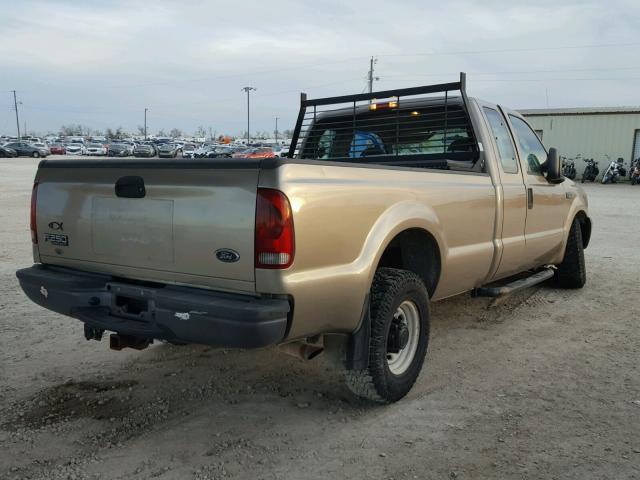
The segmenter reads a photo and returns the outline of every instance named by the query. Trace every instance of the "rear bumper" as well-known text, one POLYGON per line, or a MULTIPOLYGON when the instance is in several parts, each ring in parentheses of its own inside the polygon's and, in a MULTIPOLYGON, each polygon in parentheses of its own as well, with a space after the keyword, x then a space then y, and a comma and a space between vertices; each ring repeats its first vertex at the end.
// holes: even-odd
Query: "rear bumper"
POLYGON ((238 348, 257 348, 276 344, 284 339, 287 329, 290 306, 286 299, 261 298, 216 292, 196 288, 172 286, 148 286, 116 280, 109 276, 41 265, 36 265, 15 272, 24 292, 32 301, 52 311, 78 319, 92 327, 139 337, 238 348))

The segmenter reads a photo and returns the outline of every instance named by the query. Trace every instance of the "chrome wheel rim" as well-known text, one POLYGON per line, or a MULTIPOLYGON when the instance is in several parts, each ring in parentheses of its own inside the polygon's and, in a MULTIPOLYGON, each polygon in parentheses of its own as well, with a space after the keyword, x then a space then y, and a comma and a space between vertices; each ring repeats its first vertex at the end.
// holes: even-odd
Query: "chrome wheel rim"
POLYGON ((409 368, 413 361, 417 351, 420 331, 420 316, 419 311, 414 302, 405 299, 399 306, 394 314, 392 322, 404 327, 408 330, 408 339, 406 345, 396 353, 390 352, 387 346, 387 352, 386 356, 389 369, 394 375, 400 375, 406 372, 409 368))

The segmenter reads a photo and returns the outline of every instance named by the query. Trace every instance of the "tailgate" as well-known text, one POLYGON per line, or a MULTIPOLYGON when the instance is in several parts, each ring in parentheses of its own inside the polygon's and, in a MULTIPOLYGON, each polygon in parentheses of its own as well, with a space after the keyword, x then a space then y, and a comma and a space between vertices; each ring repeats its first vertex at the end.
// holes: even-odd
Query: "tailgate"
POLYGON ((109 161, 66 160, 42 162, 38 173, 37 212, 38 248, 42 263, 59 265, 118 276, 163 282, 192 284, 227 290, 254 292, 254 225, 259 162, 247 160, 232 161, 208 160, 193 162, 185 160, 141 160, 109 161))

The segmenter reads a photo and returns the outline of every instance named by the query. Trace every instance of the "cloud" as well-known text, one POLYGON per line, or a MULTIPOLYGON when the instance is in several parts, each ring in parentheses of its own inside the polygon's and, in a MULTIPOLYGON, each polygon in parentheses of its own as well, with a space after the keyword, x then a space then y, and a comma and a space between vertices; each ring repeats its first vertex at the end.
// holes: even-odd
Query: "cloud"
MULTIPOLYGON (((82 122, 100 129, 120 125, 133 130, 141 121, 141 111, 149 107, 151 128, 194 130, 199 124, 235 134, 244 127, 245 98, 239 88, 248 84, 258 89, 252 96, 252 123, 260 130, 272 129, 273 117, 280 116, 282 125, 290 126, 295 120, 299 91, 307 91, 312 97, 363 91, 369 55, 378 55, 376 87, 389 88, 451 80, 461 69, 469 72, 469 93, 516 107, 545 107, 547 89, 553 106, 640 104, 640 93, 633 87, 640 75, 640 67, 630 70, 640 40, 634 20, 640 17, 640 6, 632 0, 572 2, 524 1, 447 2, 421 1, 381 2, 358 0, 347 2, 274 1, 270 2, 130 1, 21 1, 12 3, 0 20, 0 55, 4 65, 0 88, 19 91, 24 116, 34 130, 56 129, 63 123, 82 122), (618 44, 581 49, 559 47, 618 44)), ((11 112, 8 107, 0 110, 0 131, 12 128, 11 112)))

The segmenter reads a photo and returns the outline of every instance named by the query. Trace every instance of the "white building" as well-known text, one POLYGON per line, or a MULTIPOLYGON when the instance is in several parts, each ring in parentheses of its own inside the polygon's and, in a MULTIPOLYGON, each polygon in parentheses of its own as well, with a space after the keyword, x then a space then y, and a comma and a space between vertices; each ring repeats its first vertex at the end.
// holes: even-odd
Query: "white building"
POLYGON ((519 110, 527 119, 538 134, 547 148, 556 147, 561 156, 573 158, 580 154, 582 158, 593 158, 598 161, 604 160, 606 154, 612 159, 623 158, 627 166, 631 159, 640 158, 640 107, 609 107, 607 108, 580 108, 519 110))

